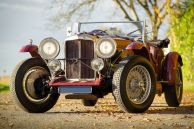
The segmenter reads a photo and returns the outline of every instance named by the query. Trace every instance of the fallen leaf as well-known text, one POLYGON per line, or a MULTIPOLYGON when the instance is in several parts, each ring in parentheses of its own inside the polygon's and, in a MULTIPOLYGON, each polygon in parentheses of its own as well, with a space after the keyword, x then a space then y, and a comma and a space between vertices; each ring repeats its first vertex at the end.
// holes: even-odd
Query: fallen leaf
POLYGON ((145 118, 142 119, 145 121, 151 121, 151 119, 145 118))
POLYGON ((10 125, 8 126, 13 127, 14 124, 12 122, 8 124, 10 125))
POLYGON ((1 116, 0 119, 6 119, 6 117, 5 116, 1 116))
POLYGON ((189 126, 187 127, 185 128, 187 129, 191 129, 193 128, 189 126))
POLYGON ((126 117, 129 119, 133 117, 131 116, 126 117))
POLYGON ((128 127, 130 128, 135 128, 135 126, 133 125, 131 126, 128 127))

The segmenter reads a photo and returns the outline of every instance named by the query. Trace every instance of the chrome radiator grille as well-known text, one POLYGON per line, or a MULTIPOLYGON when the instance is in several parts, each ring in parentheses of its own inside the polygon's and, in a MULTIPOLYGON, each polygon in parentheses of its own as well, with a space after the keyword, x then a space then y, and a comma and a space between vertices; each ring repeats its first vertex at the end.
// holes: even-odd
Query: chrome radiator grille
POLYGON ((90 68, 90 64, 92 60, 94 57, 94 45, 93 41, 89 40, 78 39, 76 40, 66 41, 65 46, 65 59, 66 57, 65 63, 65 67, 66 75, 67 79, 76 79, 83 80, 94 79, 95 77, 95 71, 94 71, 90 68))

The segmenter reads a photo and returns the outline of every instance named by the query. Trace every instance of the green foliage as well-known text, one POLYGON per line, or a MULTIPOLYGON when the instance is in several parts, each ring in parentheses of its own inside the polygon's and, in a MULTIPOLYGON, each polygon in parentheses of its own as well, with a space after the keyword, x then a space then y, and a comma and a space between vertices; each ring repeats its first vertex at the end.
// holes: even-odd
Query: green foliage
POLYGON ((186 86, 185 88, 184 86, 184 91, 194 92, 194 86, 186 86))
POLYGON ((189 0, 187 0, 185 3, 179 6, 178 5, 176 9, 171 10, 171 18, 170 16, 171 27, 169 32, 171 39, 171 48, 176 51, 178 51, 181 55, 183 59, 184 66, 183 67, 183 72, 184 80, 187 82, 194 82, 194 70, 193 72, 194 64, 194 2, 189 0))
POLYGON ((0 93, 9 91, 9 86, 5 84, 0 84, 0 93))
POLYGON ((194 92, 194 85, 192 84, 186 84, 185 86, 184 84, 183 90, 187 92, 187 91, 190 92, 194 92))

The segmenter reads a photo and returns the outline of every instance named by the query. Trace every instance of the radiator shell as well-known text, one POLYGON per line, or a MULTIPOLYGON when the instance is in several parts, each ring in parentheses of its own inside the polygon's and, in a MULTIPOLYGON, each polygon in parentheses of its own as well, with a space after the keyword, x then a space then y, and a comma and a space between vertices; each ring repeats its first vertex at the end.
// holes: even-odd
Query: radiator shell
POLYGON ((95 57, 94 48, 94 44, 92 40, 77 39, 75 40, 66 41, 65 44, 65 71, 67 80, 95 80, 96 75, 95 71, 88 67, 92 66, 91 65, 91 62, 94 58, 95 57), (87 65, 84 65, 85 64, 87 65))

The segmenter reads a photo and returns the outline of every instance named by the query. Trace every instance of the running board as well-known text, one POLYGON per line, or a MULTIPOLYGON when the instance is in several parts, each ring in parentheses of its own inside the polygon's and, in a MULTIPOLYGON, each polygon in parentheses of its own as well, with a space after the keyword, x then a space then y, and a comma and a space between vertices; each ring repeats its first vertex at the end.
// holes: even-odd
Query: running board
POLYGON ((67 87, 62 86, 60 87, 58 87, 58 93, 92 93, 92 87, 90 86, 65 86, 67 87))
POLYGON ((91 94, 68 94, 70 95, 66 95, 65 98, 68 99, 78 99, 91 100, 96 100, 97 98, 95 95, 91 94))

